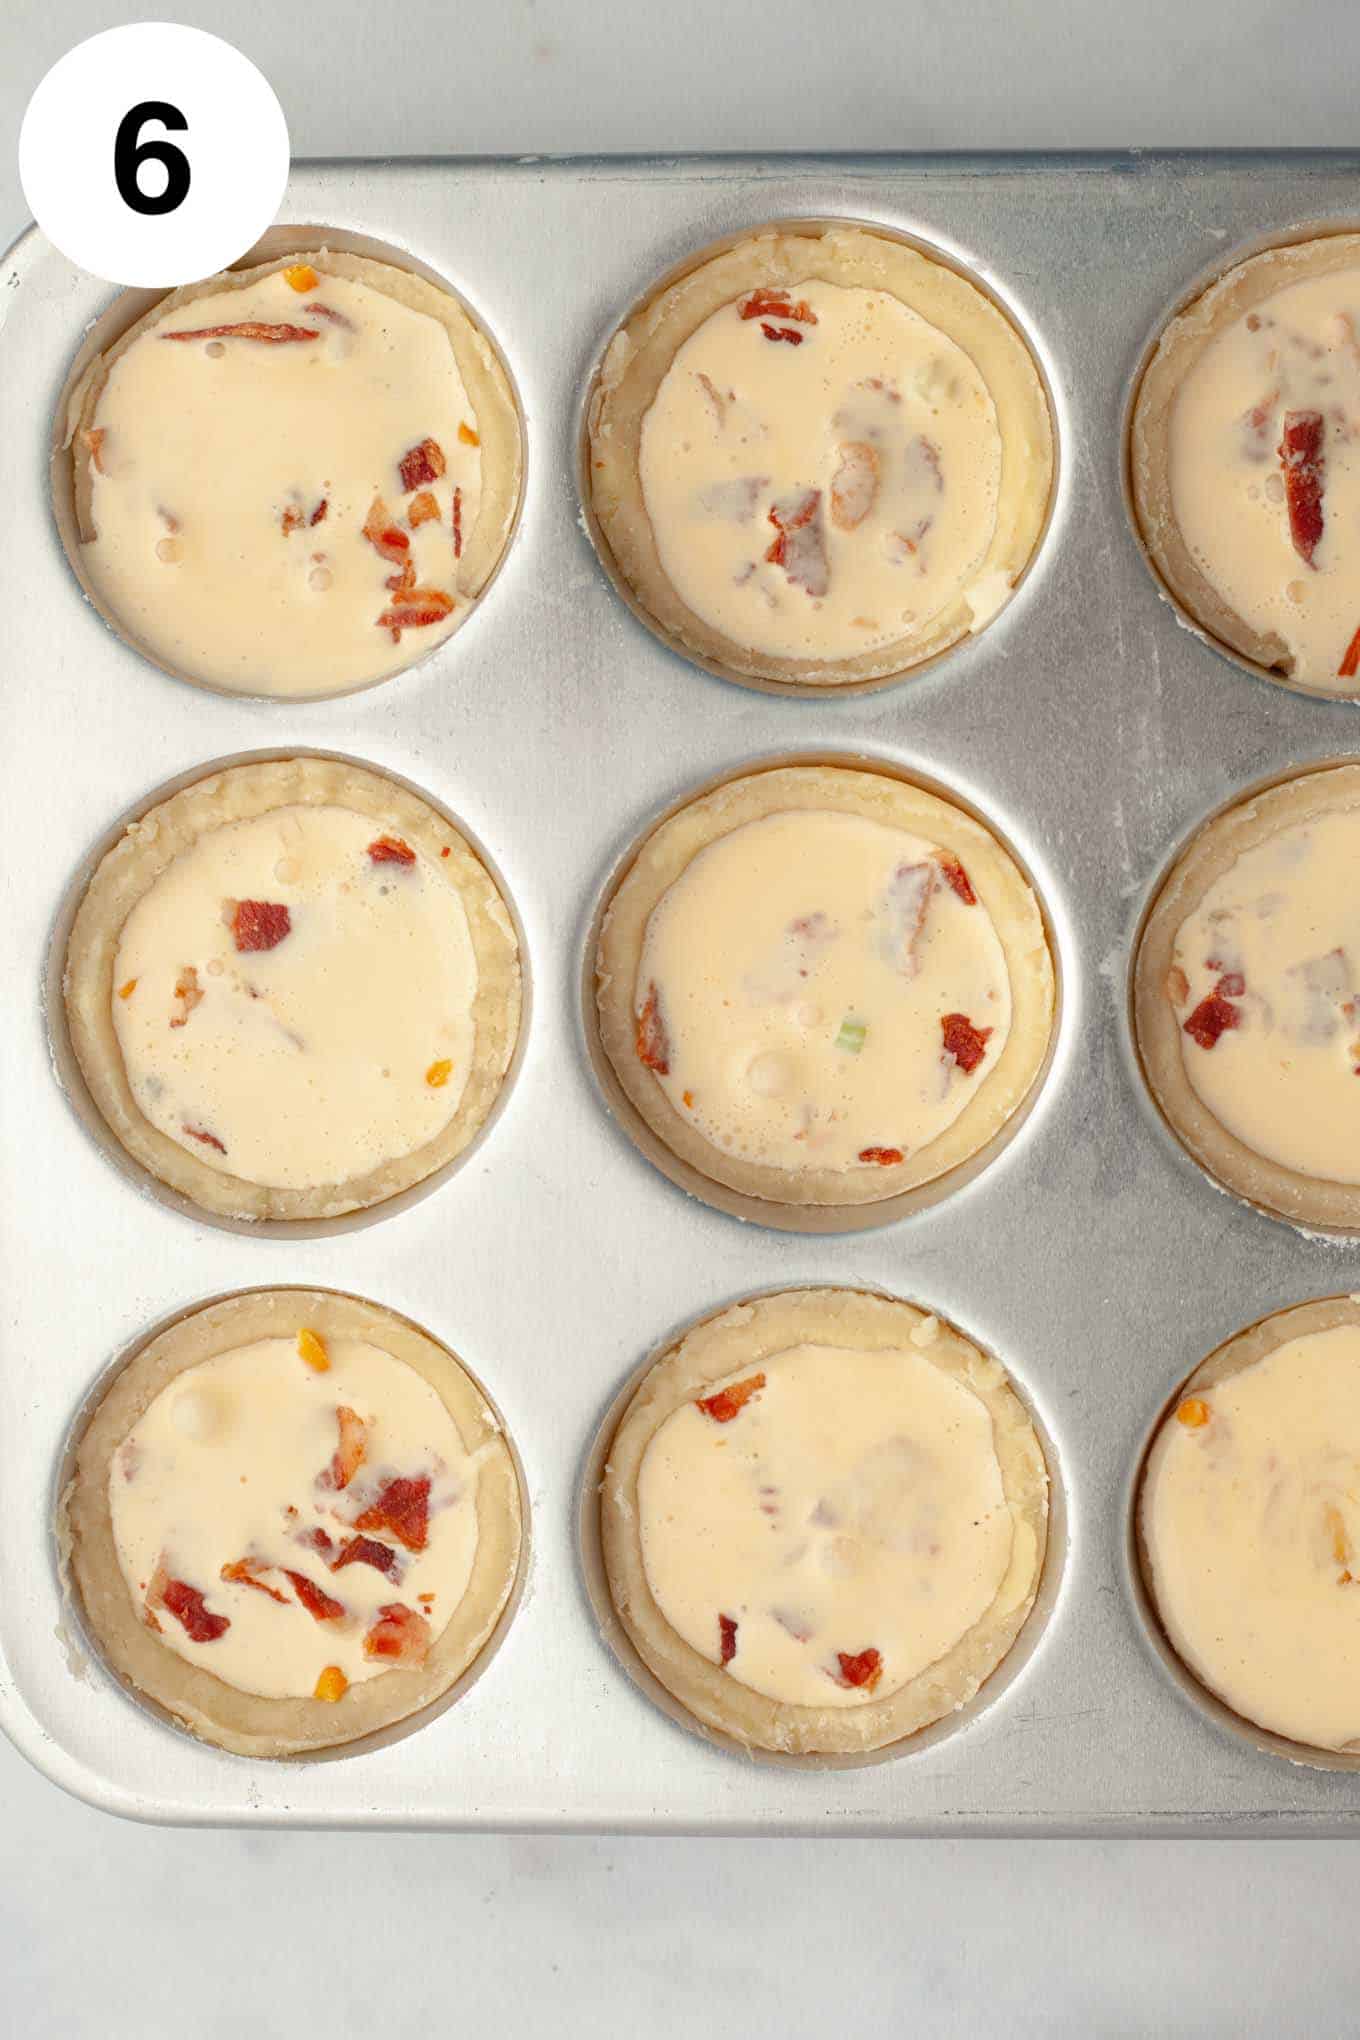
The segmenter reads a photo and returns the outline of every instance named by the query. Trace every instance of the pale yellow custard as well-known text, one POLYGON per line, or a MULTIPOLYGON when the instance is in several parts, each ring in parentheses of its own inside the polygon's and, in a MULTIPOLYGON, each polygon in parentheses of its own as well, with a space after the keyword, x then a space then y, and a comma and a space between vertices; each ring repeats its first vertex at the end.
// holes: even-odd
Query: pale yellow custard
POLYGON ((463 900, 426 852, 375 825, 372 817, 335 806, 293 804, 209 830, 173 859, 134 906, 121 929, 113 970, 112 1017, 128 1085, 145 1119, 204 1164, 247 1182, 296 1189, 343 1182, 417 1150, 436 1137, 457 1112, 472 1067, 478 970, 463 900))
POLYGON ((109 1462, 108 1499, 117 1558, 133 1601, 165 1647, 244 1693, 279 1698, 340 1698, 347 1686, 372 1679, 394 1665, 421 1664, 460 1604, 472 1574, 478 1541, 477 1460, 466 1453, 452 1415, 430 1381, 363 1338, 319 1338, 304 1329, 299 1338, 268 1337, 217 1355, 179 1374, 152 1401, 109 1462), (342 1676, 318 1693, 318 1683, 330 1668, 342 1676))
POLYGON ((647 923, 634 989, 638 1056, 674 1107, 711 1145, 731 1155, 789 1170, 896 1166, 952 1125, 1004 1051, 1011 1023, 1011 990, 1003 945, 961 862, 928 841, 860 814, 805 809, 772 813, 733 829, 699 851, 659 899, 647 923))
MULTIPOLYGON (((1148 1461, 1139 1526, 1155 1604, 1171 1644, 1193 1673, 1240 1715, 1283 1736, 1324 1749, 1350 1747, 1360 1738, 1360 1324, 1350 1320, 1271 1343, 1260 1358, 1190 1388, 1160 1430, 1148 1461)), ((1264 1329, 1241 1342, 1255 1352, 1270 1335, 1264 1329)), ((1314 1319, 1331 1306, 1307 1306, 1314 1319)))
POLYGON ((1360 1183, 1360 900, 1354 880, 1360 864, 1360 808, 1325 809, 1243 851, 1206 891, 1176 930, 1166 991, 1180 1026, 1181 1053, 1188 1083, 1219 1123, 1260 1156, 1305 1175, 1343 1184, 1360 1183))
POLYGON ((772 1700, 823 1709, 882 1701, 952 1649, 991 1607, 1013 1566, 1028 1584, 1035 1556, 1033 1531, 1012 1521, 986 1406, 964 1382, 941 1371, 910 1345, 871 1351, 799 1343, 678 1408, 655 1431, 640 1462, 637 1489, 643 1564, 656 1605, 677 1635, 744 1685, 772 1700))
POLYGON ((1190 558, 1230 609, 1262 638, 1280 641, 1291 677, 1315 689, 1346 691, 1360 681, 1360 414, 1360 265, 1306 276, 1252 302, 1205 344, 1179 384, 1168 423, 1171 508, 1190 558))
POLYGON ((643 497, 664 572, 687 606, 715 630, 763 655, 829 661, 875 649, 926 629, 932 618, 964 597, 979 623, 989 620, 1011 592, 1006 574, 983 574, 996 523, 1003 450, 995 404, 973 360, 955 341, 887 291, 804 279, 783 292, 753 291, 713 312, 679 348, 643 421, 638 463, 643 497))

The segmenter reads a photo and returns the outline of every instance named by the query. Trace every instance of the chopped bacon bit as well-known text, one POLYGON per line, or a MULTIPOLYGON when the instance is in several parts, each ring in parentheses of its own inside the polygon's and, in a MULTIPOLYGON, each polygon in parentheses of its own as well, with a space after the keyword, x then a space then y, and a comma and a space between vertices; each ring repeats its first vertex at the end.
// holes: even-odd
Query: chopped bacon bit
POLYGON ((183 342, 234 337, 271 344, 311 341, 320 336, 315 330, 284 323, 270 323, 247 321, 198 329, 184 329, 161 334, 161 339, 183 342))
POLYGON ((1193 1429, 1201 1428, 1209 1422, 1211 1413, 1208 1404, 1198 1397, 1189 1397, 1179 1405, 1176 1412, 1177 1419, 1183 1426, 1193 1429))
POLYGON ((349 1682, 341 1667, 329 1664, 319 1675, 313 1696, 316 1700, 334 1703, 342 1699, 349 1687, 349 1682))
POLYGON ((326 1342, 322 1336, 307 1326, 299 1330, 296 1343, 299 1355, 309 1368, 319 1373, 329 1371, 330 1363, 326 1342))
POLYGON ((207 1130, 196 1127, 184 1122, 181 1130, 188 1136, 225 1155, 228 1151, 221 1139, 207 1130))
POLYGON ((281 519, 282 530, 286 536, 296 530, 302 528, 304 520, 300 509, 293 505, 285 506, 281 519))
POLYGON ((442 1058, 430 1063, 425 1074, 425 1083, 432 1088, 442 1088, 447 1084, 452 1068, 452 1059, 442 1058))
POLYGON ((454 608, 453 598, 440 590, 416 588, 410 591, 406 599, 383 612, 377 620, 378 626, 392 631, 394 642, 399 642, 401 630, 422 627, 441 622, 454 608))
POLYGON ((720 1613, 718 1619, 720 1635, 720 1664, 725 1667, 730 1663, 736 1654, 738 1625, 735 1619, 720 1613))
POLYGON ((461 559, 463 547, 462 518, 462 487, 456 486, 453 493, 452 504, 452 525, 453 549, 455 560, 461 559))
POLYGON ((1234 971, 1226 973, 1220 977, 1217 988, 1218 993, 1229 999, 1243 996, 1245 989, 1245 980, 1242 973, 1234 971))
POLYGON ((443 477, 446 472, 446 459, 440 446, 433 438, 427 437, 416 446, 408 450, 398 463, 403 491, 409 493, 443 477))
POLYGON ((751 1399, 766 1386, 766 1378, 763 1372, 715 1392, 712 1396, 696 1398, 697 1407, 716 1422, 725 1424, 733 1420, 751 1399))
POLYGON ((830 496, 832 521, 841 530, 854 530, 872 509, 879 488, 879 458, 874 448, 868 441, 849 441, 839 447, 839 463, 831 484, 830 496))
POLYGON ((1168 970, 1165 987, 1167 995, 1171 1002, 1178 1005, 1185 1003, 1189 995, 1189 981, 1183 969, 1174 963, 1168 970))
POLYGON ((125 1001, 131 998, 137 986, 138 979, 134 977, 126 981, 119 989, 118 994, 119 998, 125 1001))
POLYGON ((428 1536, 429 1501, 431 1482, 428 1476, 415 1477, 397 1477, 387 1482, 376 1499, 355 1521, 356 1530, 388 1530, 409 1550, 418 1551, 425 1549, 428 1536))
POLYGON ((345 328, 352 328, 352 321, 337 309, 320 302, 311 302, 303 308, 309 314, 345 328))
POLYGON ((451 846, 446 846, 441 849, 440 855, 442 859, 446 859, 450 857, 451 853, 451 846))
POLYGON ((943 491, 943 479, 940 448, 923 433, 917 440, 923 461, 931 473, 937 491, 943 491))
POLYGON ((837 1653, 839 1676, 837 1683, 847 1687, 862 1688, 872 1691, 882 1676, 882 1661, 880 1652, 872 1647, 857 1654, 837 1653))
POLYGON ((344 1604, 328 1595, 306 1576, 286 1568, 281 1568, 293 1588, 299 1602, 317 1621, 332 1621, 342 1618, 346 1612, 344 1604))
POLYGON ((966 1074, 976 1069, 983 1059, 986 1044, 994 1030, 990 1028, 975 1028, 964 1014, 952 1013, 941 1017, 944 1050, 966 1074))
POLYGON ((741 320, 764 319, 768 316, 790 318, 801 323, 814 325, 819 322, 805 299, 800 299, 796 304, 792 302, 787 292, 779 288, 761 287, 752 292, 738 307, 741 320))
POLYGON ((313 511, 308 521, 310 527, 315 527, 325 520, 328 512, 328 498, 322 497, 313 511))
POLYGON ((102 448, 107 435, 107 428, 88 428, 81 431, 82 442, 88 449, 91 464, 100 475, 106 473, 102 459, 102 448))
POLYGON ((408 510, 408 523, 413 530, 429 521, 439 521, 441 515, 437 498, 429 490, 422 490, 414 496, 408 510))
POLYGON ((771 506, 768 516, 778 535, 765 554, 766 561, 783 567, 790 581, 815 598, 826 595, 829 577, 824 535, 820 512, 821 490, 811 489, 784 498, 771 506))
POLYGON ((375 496, 361 532, 383 557, 398 565, 402 564, 409 550, 410 542, 408 536, 395 525, 386 504, 380 496, 375 496))
POLYGON ((198 983, 197 970, 192 966, 187 966, 179 973, 174 990, 174 996, 181 1010, 170 1019, 170 1027, 175 1028, 184 1026, 190 1013, 201 1003, 204 995, 198 983))
POLYGON ((262 1561, 245 1558, 222 1566, 220 1576, 223 1581, 234 1582, 260 1591, 281 1605, 287 1605, 287 1597, 264 1580, 260 1575, 269 1569, 262 1561))
POLYGON ((318 1486, 342 1490, 348 1486, 364 1459, 366 1447, 366 1425, 353 1409, 342 1405, 336 1411, 339 1433, 339 1443, 328 1468, 319 1478, 318 1486))
POLYGON ((945 880, 964 904, 971 907, 977 904, 977 897, 962 863, 953 853, 939 849, 935 855, 945 880))
POLYGON ((340 1548, 338 1555, 330 1561, 331 1570, 335 1571, 355 1563, 365 1563, 395 1581, 400 1577, 400 1557, 393 1548, 376 1540, 357 1535, 348 1539, 340 1548))
POLYGON ((473 447, 480 446, 480 437, 476 430, 464 421, 459 424, 457 437, 461 443, 473 447))
POLYGON ((882 1166, 896 1166, 904 1160, 904 1151, 893 1147, 872 1146, 858 1152, 858 1159, 861 1163, 882 1166))
POLYGON ((652 981, 637 1021, 636 1038, 636 1051, 639 1061, 659 1075, 669 1075, 670 1048, 666 1026, 660 1011, 659 994, 656 985, 652 981))
POLYGON ((1357 629, 1346 651, 1338 668, 1338 677, 1353 678, 1360 672, 1360 629, 1357 629))
POLYGON ((291 933, 291 914, 286 904, 251 900, 237 901, 229 923, 237 951, 242 953, 271 951, 291 933))
POLYGON ((782 341, 795 346, 800 346, 805 336, 795 327, 776 327, 762 320, 761 325, 762 334, 769 340, 778 342, 782 341))
POLYGON ((414 562, 408 558, 402 566, 398 574, 387 577, 384 584, 393 594, 404 598, 414 590, 416 585, 416 572, 414 562))
POLYGON ((315 288, 319 280, 316 271, 306 264, 295 264, 286 268, 283 272, 285 280, 294 291, 301 295, 315 288))
POLYGON ((165 1578, 159 1590, 159 1603, 179 1621, 191 1640, 197 1643, 205 1643, 218 1639, 230 1626, 229 1619, 206 1610, 203 1593, 176 1579, 165 1578))
POLYGON ((1225 1031, 1235 1029, 1240 1023, 1240 1010, 1217 990, 1205 997, 1183 1023, 1183 1030, 1204 1049, 1212 1049, 1225 1031))
POLYGON ((1281 460, 1292 544, 1301 558, 1312 567, 1314 551, 1323 534, 1323 461, 1322 448, 1324 421, 1321 411, 1286 411, 1278 453, 1281 460))
POLYGON ((408 867, 416 863, 416 853, 404 840, 385 834, 368 845, 367 853, 373 864, 393 863, 408 867))
MULTIPOLYGON (((298 1534, 296 1541, 303 1547, 327 1556, 334 1548, 334 1541, 322 1526, 315 1526, 298 1534)), ((287 1513, 296 1517, 297 1510, 291 1509, 287 1513)))
POLYGON ((372 1658, 387 1658, 398 1662, 418 1665, 424 1662, 431 1642, 429 1623, 416 1611, 402 1604, 387 1604, 379 1608, 377 1620, 364 1637, 363 1644, 365 1656, 372 1658))

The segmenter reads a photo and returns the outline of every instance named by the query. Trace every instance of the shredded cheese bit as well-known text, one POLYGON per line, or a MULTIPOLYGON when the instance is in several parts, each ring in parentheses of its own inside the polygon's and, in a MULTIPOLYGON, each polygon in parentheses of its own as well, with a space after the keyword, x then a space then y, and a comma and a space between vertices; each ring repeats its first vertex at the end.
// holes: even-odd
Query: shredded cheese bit
POLYGON ((299 1330, 297 1337, 297 1347, 300 1357, 310 1368, 319 1373, 329 1371, 330 1361, 325 1340, 312 1329, 305 1327, 299 1330))
POLYGON ((286 268, 283 273, 286 281, 295 292, 302 294, 312 290, 317 286, 319 280, 317 274, 308 264, 297 264, 286 268))
POLYGON ((452 1068, 452 1062, 448 1059, 440 1059, 431 1063, 426 1072, 425 1078, 426 1084, 432 1088, 442 1088, 448 1081, 452 1068))
POLYGON ((325 1667, 319 1676, 314 1691, 314 1699, 332 1703, 340 1701, 348 1690, 349 1682, 345 1674, 338 1666, 330 1665, 325 1667))
POLYGON ((469 425, 465 422, 460 422, 458 429, 458 437, 460 442, 469 446, 480 446, 480 435, 469 425))
POLYGON ((1176 1413, 1178 1421, 1188 1428, 1197 1429, 1206 1425, 1210 1419, 1209 1405, 1200 1398, 1190 1397, 1180 1404, 1176 1413))
POLYGON ((131 997, 137 986, 138 979, 134 977, 127 980, 119 989, 118 997, 125 1001, 131 997))

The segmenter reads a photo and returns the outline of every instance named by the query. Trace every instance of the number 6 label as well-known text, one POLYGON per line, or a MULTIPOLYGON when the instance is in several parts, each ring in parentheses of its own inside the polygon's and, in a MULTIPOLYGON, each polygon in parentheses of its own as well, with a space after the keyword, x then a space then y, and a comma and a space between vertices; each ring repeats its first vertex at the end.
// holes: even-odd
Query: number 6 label
POLYGON ((282 108, 262 73, 231 45, 204 31, 167 23, 144 23, 106 31, 75 47, 48 72, 29 103, 20 134, 20 172, 24 193, 40 228, 69 259, 97 276, 119 284, 167 288, 213 274, 245 253, 274 220, 286 186, 290 147, 282 108))

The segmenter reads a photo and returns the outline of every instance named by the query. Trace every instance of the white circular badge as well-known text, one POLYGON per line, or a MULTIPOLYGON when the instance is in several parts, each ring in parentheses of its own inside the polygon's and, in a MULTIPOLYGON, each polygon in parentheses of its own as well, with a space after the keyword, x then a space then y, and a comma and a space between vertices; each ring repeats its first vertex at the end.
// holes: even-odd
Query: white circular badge
POLYGON ((241 257, 273 222, 283 196, 289 168, 289 139, 282 107, 264 76, 245 56, 217 36, 178 24, 149 22, 110 29, 76 46, 46 74, 29 103, 19 137, 19 168, 25 197, 40 228, 70 260, 103 279, 125 285, 169 287, 210 275, 241 257))

